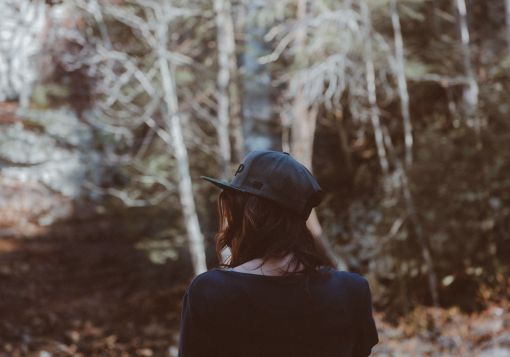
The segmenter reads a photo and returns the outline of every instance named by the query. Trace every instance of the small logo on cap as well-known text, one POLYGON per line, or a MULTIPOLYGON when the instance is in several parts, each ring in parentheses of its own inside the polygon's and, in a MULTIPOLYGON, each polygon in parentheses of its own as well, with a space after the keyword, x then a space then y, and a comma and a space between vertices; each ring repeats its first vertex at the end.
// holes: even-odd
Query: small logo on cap
POLYGON ((234 176, 238 176, 236 175, 240 173, 244 170, 244 165, 242 164, 241 163, 236 171, 234 176))

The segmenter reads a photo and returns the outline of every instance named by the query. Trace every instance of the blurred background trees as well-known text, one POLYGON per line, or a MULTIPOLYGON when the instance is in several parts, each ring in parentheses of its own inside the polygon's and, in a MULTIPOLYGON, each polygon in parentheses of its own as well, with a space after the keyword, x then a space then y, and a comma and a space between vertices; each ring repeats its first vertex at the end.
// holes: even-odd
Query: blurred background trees
POLYGON ((258 148, 288 151, 314 171, 327 195, 308 223, 340 266, 368 276, 376 305, 389 318, 405 314, 418 305, 458 306, 469 312, 508 295, 510 244, 510 165, 509 150, 510 2, 503 0, 372 0, 192 1, 128 0, 6 1, 0 3, 0 177, 2 205, 0 239, 85 233, 76 227, 77 221, 86 227, 87 235, 109 240, 113 231, 132 246, 143 250, 156 263, 178 264, 197 273, 217 265, 212 238, 216 228, 216 190, 201 182, 199 175, 229 177, 245 152, 258 148), (68 225, 70 233, 58 233, 64 221, 68 225))

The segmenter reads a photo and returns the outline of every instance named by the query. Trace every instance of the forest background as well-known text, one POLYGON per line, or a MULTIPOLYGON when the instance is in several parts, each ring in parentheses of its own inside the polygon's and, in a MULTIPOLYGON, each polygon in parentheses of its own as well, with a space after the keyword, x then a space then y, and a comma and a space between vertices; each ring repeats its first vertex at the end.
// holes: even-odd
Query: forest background
POLYGON ((218 265, 212 240, 217 226, 216 206, 217 190, 200 181, 199 175, 229 178, 246 152, 259 148, 288 151, 312 170, 327 194, 308 224, 340 268, 357 272, 369 278, 382 342, 373 350, 376 356, 462 355, 509 356, 510 210, 510 0, 280 0, 185 0, 80 0, 58 1, 0 0, 0 353, 11 355, 175 355, 181 296, 192 276, 218 265))

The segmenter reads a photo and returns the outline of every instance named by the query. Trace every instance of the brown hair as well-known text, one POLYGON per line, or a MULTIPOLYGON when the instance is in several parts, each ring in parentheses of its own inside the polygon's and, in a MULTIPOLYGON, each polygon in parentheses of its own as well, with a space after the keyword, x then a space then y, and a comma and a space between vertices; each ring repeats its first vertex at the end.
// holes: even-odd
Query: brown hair
POLYGON ((333 263, 327 255, 323 247, 313 236, 307 227, 305 219, 294 213, 269 200, 250 194, 232 190, 223 190, 218 198, 219 222, 219 231, 216 235, 216 254, 221 262, 221 252, 225 247, 229 247, 231 251, 231 260, 227 263, 221 263, 222 267, 234 267, 256 258, 262 259, 262 266, 269 258, 280 258, 292 252, 293 257, 290 261, 283 275, 291 275, 299 266, 304 268, 298 273, 312 273, 317 272, 319 267, 324 266, 334 267, 333 263))

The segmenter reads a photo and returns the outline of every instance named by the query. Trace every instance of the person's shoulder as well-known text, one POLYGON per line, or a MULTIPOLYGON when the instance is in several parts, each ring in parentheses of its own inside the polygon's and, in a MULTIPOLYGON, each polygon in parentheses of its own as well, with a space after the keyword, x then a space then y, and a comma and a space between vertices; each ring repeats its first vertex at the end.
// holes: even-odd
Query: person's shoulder
POLYGON ((190 292, 198 292, 208 290, 212 287, 216 287, 223 284, 225 280, 225 275, 222 274, 219 268, 215 268, 208 271, 202 273, 194 277, 189 285, 188 290, 190 292))
POLYGON ((232 279, 232 276, 219 268, 213 268, 194 277, 187 288, 187 294, 194 300, 220 301, 226 299, 227 301, 230 297, 238 294, 236 288, 235 279, 232 279))
POLYGON ((367 292, 368 286, 368 282, 366 278, 361 275, 357 273, 333 269, 335 268, 329 268, 333 278, 332 279, 334 284, 340 286, 345 289, 346 288, 351 290, 358 291, 361 295, 367 292))
POLYGON ((205 318, 211 318, 226 309, 231 301, 236 298, 238 294, 233 286, 232 282, 229 278, 228 274, 224 274, 218 267, 198 275, 193 278, 186 291, 188 298, 189 304, 192 305, 195 313, 205 318))
POLYGON ((334 277, 334 279, 359 285, 363 285, 367 283, 367 282, 366 278, 361 275, 357 273, 341 270, 337 270, 333 268, 330 268, 329 272, 330 271, 334 277))

